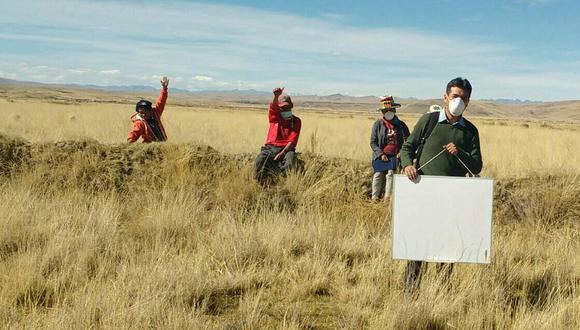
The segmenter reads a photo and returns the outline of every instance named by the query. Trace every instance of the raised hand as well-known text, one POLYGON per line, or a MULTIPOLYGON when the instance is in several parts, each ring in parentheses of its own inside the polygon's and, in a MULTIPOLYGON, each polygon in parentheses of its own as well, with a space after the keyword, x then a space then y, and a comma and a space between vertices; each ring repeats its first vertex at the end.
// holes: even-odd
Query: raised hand
POLYGON ((165 76, 164 76, 161 81, 160 81, 163 88, 167 88, 169 83, 169 81, 167 77, 165 76))

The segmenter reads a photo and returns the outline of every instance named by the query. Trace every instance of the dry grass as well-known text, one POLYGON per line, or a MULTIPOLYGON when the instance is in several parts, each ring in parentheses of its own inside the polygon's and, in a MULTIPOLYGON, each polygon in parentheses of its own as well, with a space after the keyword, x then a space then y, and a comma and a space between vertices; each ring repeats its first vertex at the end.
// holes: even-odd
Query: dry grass
POLYGON ((159 145, 98 144, 90 138, 109 143, 122 142, 129 125, 126 118, 132 111, 124 106, 66 106, 14 103, 8 107, 8 120, 0 125, 1 130, 19 135, 35 143, 0 136, 0 324, 4 328, 192 328, 241 329, 274 328, 292 329, 359 328, 386 329, 473 329, 477 328, 560 329, 580 327, 580 191, 577 155, 572 143, 578 131, 522 126, 480 124, 488 175, 498 176, 494 201, 494 252, 491 265, 457 265, 450 287, 441 284, 432 266, 428 269, 417 300, 406 299, 401 289, 404 263, 390 258, 390 210, 383 204, 369 203, 370 178, 367 143, 371 120, 365 116, 344 118, 303 112, 305 126, 301 150, 313 149, 318 154, 304 153, 305 172, 280 181, 278 185, 265 191, 251 180, 252 158, 265 135, 264 113, 169 108, 165 120, 174 143, 159 145), (541 166, 527 166, 525 162, 536 158, 535 153, 543 154, 541 166), (516 139, 518 143, 506 146, 504 139, 516 139), (46 142, 73 138, 70 142, 52 143, 46 142), (206 141, 218 150, 200 146, 206 141))
MULTIPOLYGON (((580 139, 580 125, 557 128, 545 123, 526 122, 527 127, 518 122, 505 120, 473 119, 480 132, 484 162, 484 176, 498 177, 527 177, 530 173, 553 174, 563 174, 571 172, 580 172, 580 154, 577 143, 580 139)), ((33 142, 40 142, 76 139, 93 139, 102 143, 123 143, 131 126, 129 118, 133 111, 132 105, 99 104, 65 105, 27 102, 1 104, 7 120, 0 122, 0 132, 14 134, 33 142)), ((173 107, 169 104, 164 120, 171 143, 192 143, 209 145, 222 152, 233 154, 245 152, 257 153, 264 141, 267 129, 267 109, 255 111, 213 106, 202 108, 173 107)), ((377 114, 349 114, 310 112, 297 109, 296 113, 303 119, 303 130, 299 144, 299 151, 309 151, 325 156, 368 161, 370 157, 370 129, 377 114)), ((402 115, 411 128, 418 117, 402 115)))

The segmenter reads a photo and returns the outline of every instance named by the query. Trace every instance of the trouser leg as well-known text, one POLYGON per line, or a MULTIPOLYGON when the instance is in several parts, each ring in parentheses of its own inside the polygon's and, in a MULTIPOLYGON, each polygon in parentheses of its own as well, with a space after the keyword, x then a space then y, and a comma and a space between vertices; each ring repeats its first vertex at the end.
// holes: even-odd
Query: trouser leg
POLYGON ((387 174, 386 175, 385 195, 385 198, 387 198, 391 196, 393 181, 394 170, 388 170, 387 174))
POLYGON ((436 270, 440 277, 443 283, 447 283, 450 281, 453 270, 454 264, 452 263, 437 263, 436 268, 436 270))
POLYGON ((284 160, 281 166, 282 173, 285 175, 287 172, 296 168, 297 160, 297 156, 295 151, 293 150, 289 150, 284 156, 284 160))
POLYGON ((408 261, 405 271, 404 278, 405 294, 413 294, 418 288, 420 284, 422 273, 422 269, 424 266, 424 262, 420 261, 408 261))
POLYGON ((385 187, 385 176, 386 172, 375 172, 373 176, 372 185, 372 200, 379 200, 382 194, 385 187))
POLYGON ((265 181, 272 170, 272 163, 275 156, 272 149, 268 146, 263 146, 260 152, 255 160, 254 167, 254 177, 257 181, 261 182, 265 181))

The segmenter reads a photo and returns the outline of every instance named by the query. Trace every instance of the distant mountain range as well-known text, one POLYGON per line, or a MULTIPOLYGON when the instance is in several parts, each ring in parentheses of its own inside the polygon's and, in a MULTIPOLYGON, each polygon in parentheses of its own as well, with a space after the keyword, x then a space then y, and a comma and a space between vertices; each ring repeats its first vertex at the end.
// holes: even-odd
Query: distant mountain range
MULTIPOLYGON (((122 86, 108 86, 69 84, 46 84, 5 79, 0 78, 0 98, 10 101, 29 100, 33 99, 48 102, 68 104, 97 103, 109 103, 130 104, 141 98, 154 99, 157 95, 159 88, 138 85, 122 86)), ((510 99, 488 99, 470 101, 468 112, 470 116, 501 118, 520 118, 542 120, 569 121, 580 121, 580 101, 573 101, 543 102, 526 100, 510 99)), ((218 105, 228 108, 265 108, 272 97, 272 92, 252 90, 241 90, 237 89, 224 91, 215 90, 201 91, 191 91, 183 89, 171 88, 171 103, 175 105, 204 107, 218 105)), ((293 95, 293 100, 297 109, 306 110, 348 112, 368 112, 374 114, 378 106, 378 98, 374 96, 365 96, 355 97, 337 93, 325 96, 313 95, 293 95)), ((395 98, 403 106, 397 111, 402 114, 419 114, 427 112, 431 104, 443 105, 442 99, 431 99, 395 98)))
MULTIPOLYGON (((0 78, 0 84, 19 85, 45 86, 50 87, 62 87, 80 89, 91 89, 100 91, 132 93, 147 92, 155 92, 159 90, 159 88, 145 85, 109 85, 79 84, 52 84, 15 80, 0 78)), ((254 95, 271 95, 271 92, 267 92, 257 91, 253 89, 245 90, 234 89, 232 90, 204 90, 194 91, 172 87, 171 88, 172 93, 192 93, 209 94, 232 93, 236 93, 254 95)))
MULTIPOLYGON (((49 84, 15 80, 0 78, 0 84, 24 85, 47 86, 86 89, 90 89, 109 92, 140 93, 156 92, 159 88, 143 85, 106 85, 106 86, 90 84, 49 84)), ((171 87, 171 92, 176 93, 209 95, 235 95, 258 96, 267 97, 271 96, 271 92, 267 91, 260 91, 253 89, 241 90, 243 89, 221 90, 199 90, 195 91, 171 87)), ((338 93, 325 95, 293 94, 293 96, 322 98, 328 101, 334 100, 339 102, 351 100, 358 100, 356 101, 366 100, 375 102, 378 97, 373 95, 363 96, 351 96, 338 93)), ((502 104, 508 104, 517 105, 542 103, 542 101, 498 98, 500 99, 482 99, 477 101, 484 102, 488 102, 502 104)), ((418 101, 419 99, 413 97, 409 97, 404 100, 411 101, 418 101)))
POLYGON ((526 100, 514 99, 510 99, 501 98, 497 99, 483 99, 477 100, 483 102, 487 102, 503 104, 521 105, 528 104, 534 104, 545 103, 542 101, 526 100))

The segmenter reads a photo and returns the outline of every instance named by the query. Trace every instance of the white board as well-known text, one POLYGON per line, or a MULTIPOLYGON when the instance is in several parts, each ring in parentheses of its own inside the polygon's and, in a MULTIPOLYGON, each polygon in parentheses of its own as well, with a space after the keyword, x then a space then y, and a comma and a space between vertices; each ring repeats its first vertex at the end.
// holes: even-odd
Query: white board
POLYGON ((492 206, 493 200, 493 179, 437 176, 420 175, 417 182, 413 182, 403 175, 395 175, 393 187, 392 251, 394 259, 417 260, 436 262, 490 263, 491 254, 492 206))

